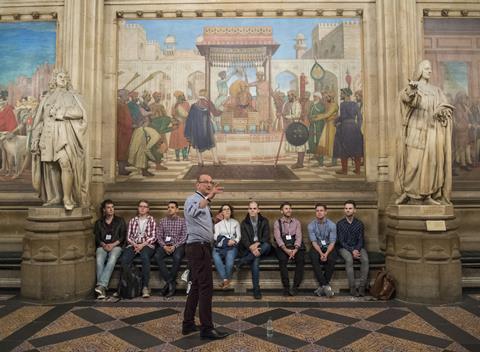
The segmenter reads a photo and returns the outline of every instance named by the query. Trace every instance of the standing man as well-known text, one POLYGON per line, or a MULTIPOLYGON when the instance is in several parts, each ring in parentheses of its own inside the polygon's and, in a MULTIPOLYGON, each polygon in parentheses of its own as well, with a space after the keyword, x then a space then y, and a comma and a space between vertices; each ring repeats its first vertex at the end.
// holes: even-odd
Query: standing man
MULTIPOLYGON (((298 102, 296 92, 291 89, 288 93, 288 101, 284 105, 282 109, 282 114, 285 120, 285 130, 291 122, 298 122, 301 120, 302 108, 300 103, 298 102)), ((304 160, 305 154, 307 147, 307 143, 303 144, 305 145, 297 146, 292 145, 286 141, 286 152, 297 152, 297 159, 296 163, 291 166, 292 169, 303 168, 304 166, 304 160)))
POLYGON ((356 203, 352 200, 347 200, 344 204, 344 208, 345 218, 337 222, 337 234, 340 247, 339 252, 345 261, 348 280, 351 296, 365 296, 365 291, 369 269, 369 261, 368 254, 364 246, 364 224, 354 216, 356 212, 356 203), (359 260, 361 264, 360 272, 361 274, 358 292, 355 284, 355 280, 353 264, 353 260, 359 260))
POLYGON ((363 120, 361 109, 357 103, 351 100, 352 92, 351 88, 342 88, 340 97, 342 101, 340 104, 340 114, 336 120, 336 133, 334 143, 333 158, 340 158, 342 169, 335 172, 338 174, 347 174, 347 167, 348 159, 353 158, 355 165, 354 173, 359 175, 360 171, 361 161, 363 157, 363 136, 361 131, 363 120))
POLYGON ((117 103, 117 138, 116 145, 118 168, 118 175, 127 176, 131 173, 125 168, 128 164, 128 156, 129 146, 133 131, 133 121, 130 110, 128 106, 128 91, 124 89, 118 90, 117 103))
POLYGON ((221 115, 222 111, 216 109, 214 104, 207 98, 207 90, 203 89, 199 92, 200 95, 198 101, 191 106, 186 122, 184 133, 186 139, 190 142, 191 146, 197 150, 198 162, 199 166, 204 166, 204 163, 202 153, 207 150, 211 150, 212 152, 214 166, 219 166, 221 164, 218 158, 214 133, 214 127, 210 115, 217 116, 221 115))
POLYGON ((187 232, 187 238, 185 251, 190 271, 192 284, 187 299, 184 312, 184 319, 182 325, 182 334, 185 335, 198 330, 195 324, 195 314, 197 306, 199 304, 200 330, 200 335, 202 339, 222 339, 229 335, 224 332, 217 331, 214 327, 212 317, 212 303, 213 287, 211 245, 213 241, 213 224, 209 204, 216 195, 223 192, 223 188, 213 182, 211 176, 206 174, 203 174, 198 177, 196 184, 196 192, 187 199, 184 206, 184 210, 187 232))
POLYGON ((308 142, 309 146, 309 151, 318 162, 318 166, 323 166, 324 162, 324 156, 317 153, 318 146, 325 124, 325 118, 324 114, 325 110, 325 107, 322 100, 322 94, 318 92, 313 93, 314 101, 309 111, 308 118, 310 122, 309 129, 309 138, 308 142))
POLYGON ((302 234, 300 221, 292 217, 292 208, 290 203, 285 202, 280 205, 280 211, 283 216, 274 223, 274 237, 277 245, 276 249, 276 253, 279 260, 279 264, 282 283, 284 290, 283 292, 284 296, 295 296, 298 292, 298 288, 303 279, 304 269, 304 262, 305 248, 302 239, 302 234), (290 260, 295 261, 296 265, 293 285, 290 289, 289 280, 287 265, 290 260))
POLYGON ((309 253, 315 274, 320 286, 314 293, 320 297, 324 293, 327 297, 331 297, 335 294, 329 284, 334 271, 335 262, 337 257, 335 249, 335 244, 337 236, 336 231, 336 225, 330 220, 326 218, 327 212, 327 205, 319 203, 315 205, 315 211, 316 217, 308 226, 309 237, 312 243, 312 247, 309 253), (322 266, 324 269, 324 274, 322 271, 322 266))
POLYGON ((166 283, 161 292, 162 296, 170 297, 175 294, 177 273, 185 253, 186 231, 186 227, 185 220, 178 216, 178 203, 174 201, 169 201, 167 208, 167 217, 161 219, 158 224, 156 237, 157 237, 158 246, 156 250, 155 257, 159 267, 160 276, 166 283), (173 260, 171 271, 168 271, 165 261, 165 257, 172 256, 173 260))
POLYGON ((176 103, 172 109, 172 131, 170 136, 169 147, 170 149, 174 149, 175 153, 176 161, 180 161, 180 153, 181 151, 183 161, 188 160, 189 143, 184 134, 185 124, 190 108, 190 104, 186 100, 183 91, 175 91, 173 95, 176 99, 176 103))
POLYGON ((259 279, 260 270, 259 267, 259 263, 261 258, 268 255, 271 249, 270 240, 270 231, 268 219, 262 216, 257 202, 251 201, 248 205, 248 213, 241 224, 241 232, 242 234, 239 248, 240 254, 240 259, 237 268, 241 268, 241 265, 250 263, 252 275, 253 293, 253 297, 256 299, 261 299, 262 295, 260 290, 259 279))
POLYGON ((115 215, 114 204, 112 200, 106 199, 101 204, 102 217, 95 222, 94 228, 94 232, 96 244, 96 271, 97 283, 94 291, 98 294, 97 298, 102 299, 106 298, 106 293, 112 272, 118 259, 122 252, 122 247, 125 241, 126 235, 126 225, 124 219, 115 215))
POLYGON ((256 82, 249 83, 249 87, 255 86, 256 90, 255 107, 258 113, 258 120, 260 123, 260 129, 264 131, 268 131, 271 126, 272 120, 270 109, 270 102, 272 91, 270 84, 265 78, 265 73, 262 71, 257 71, 256 75, 257 79, 256 82))
POLYGON ((146 298, 150 297, 149 285, 150 267, 150 259, 154 253, 155 249, 156 233, 156 223, 153 217, 149 213, 149 203, 145 200, 138 201, 137 215, 129 221, 127 236, 127 245, 122 256, 122 270, 127 270, 136 256, 140 256, 142 263, 142 297, 146 298))

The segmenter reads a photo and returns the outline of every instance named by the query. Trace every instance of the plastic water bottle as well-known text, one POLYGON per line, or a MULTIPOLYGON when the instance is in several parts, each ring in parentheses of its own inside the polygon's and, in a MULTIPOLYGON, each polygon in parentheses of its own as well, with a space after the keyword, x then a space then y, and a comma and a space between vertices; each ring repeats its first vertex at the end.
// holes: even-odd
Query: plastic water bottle
POLYGON ((270 316, 266 324, 266 334, 267 338, 272 338, 273 336, 273 323, 271 318, 270 316))

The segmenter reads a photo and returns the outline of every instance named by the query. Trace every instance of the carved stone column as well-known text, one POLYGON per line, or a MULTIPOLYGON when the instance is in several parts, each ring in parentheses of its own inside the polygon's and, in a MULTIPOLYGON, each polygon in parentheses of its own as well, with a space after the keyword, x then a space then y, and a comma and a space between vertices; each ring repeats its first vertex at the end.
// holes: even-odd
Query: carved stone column
POLYGON ((453 206, 421 205, 401 205, 388 207, 388 231, 386 241, 386 268, 391 271, 397 282, 397 298, 407 301, 432 304, 453 303, 461 300, 462 290, 461 281, 462 277, 459 247, 459 238, 457 232, 458 225, 454 213, 453 206))
POLYGON ((26 233, 23 244, 23 255, 21 267, 21 294, 24 298, 44 302, 69 302, 83 299, 91 293, 95 282, 95 246, 91 228, 91 217, 89 209, 83 208, 75 208, 72 212, 67 212, 62 208, 36 207, 38 208, 30 208, 25 229, 26 233))

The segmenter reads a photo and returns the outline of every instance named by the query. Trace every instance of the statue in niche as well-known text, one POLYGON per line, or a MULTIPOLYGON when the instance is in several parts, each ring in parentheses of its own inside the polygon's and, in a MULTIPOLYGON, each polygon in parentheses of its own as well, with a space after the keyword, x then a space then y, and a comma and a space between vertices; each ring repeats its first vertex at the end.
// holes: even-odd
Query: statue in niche
POLYGON ((428 84, 432 73, 431 63, 427 60, 423 60, 418 66, 413 78, 405 89, 400 92, 400 112, 402 120, 401 136, 398 151, 395 185, 396 192, 400 195, 396 200, 395 204, 427 204, 431 205, 450 204, 450 200, 452 180, 452 114, 454 107, 448 104, 448 100, 439 87, 428 84))
POLYGON ((43 206, 53 206, 62 204, 66 210, 71 210, 75 207, 87 205, 87 181, 86 176, 87 122, 85 109, 80 96, 73 91, 68 73, 62 70, 55 70, 49 83, 50 90, 40 103, 33 122, 31 150, 33 156, 32 175, 33 186, 39 193, 40 198, 44 201, 43 206))

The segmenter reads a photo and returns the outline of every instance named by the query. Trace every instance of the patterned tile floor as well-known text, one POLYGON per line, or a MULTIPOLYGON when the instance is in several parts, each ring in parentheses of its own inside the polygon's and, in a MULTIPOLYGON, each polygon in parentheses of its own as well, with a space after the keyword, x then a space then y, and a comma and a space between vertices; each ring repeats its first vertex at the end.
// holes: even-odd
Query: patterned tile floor
POLYGON ((296 297, 284 297, 275 292, 265 292, 262 300, 258 301, 247 295, 234 295, 229 293, 214 296, 214 320, 217 327, 232 334, 226 339, 212 342, 201 340, 198 333, 185 336, 181 334, 182 311, 186 297, 180 293, 175 297, 167 299, 154 295, 150 299, 118 300, 111 298, 103 301, 87 300, 70 304, 43 306, 22 302, 15 292, 0 293, 0 351, 193 351, 354 351, 440 351, 480 351, 480 297, 478 293, 466 294, 461 304, 444 306, 409 305, 395 300, 386 302, 375 301, 370 298, 353 298, 342 294, 331 299, 311 296, 307 291, 296 297), (265 324, 270 317, 273 321, 274 335, 271 339, 266 337, 265 324))
MULTIPOLYGON (((175 161, 175 157, 173 152, 169 150, 167 159, 164 164, 169 170, 155 170, 155 166, 152 162, 150 166, 149 171, 155 175, 154 177, 143 177, 138 170, 132 167, 126 168, 133 173, 128 176, 118 176, 117 181, 126 181, 141 180, 145 182, 168 181, 173 181, 182 180, 192 166, 197 164, 197 158, 193 154, 190 161, 175 161)), ((335 180, 346 181, 355 181, 364 180, 365 176, 365 167, 361 166, 361 172, 358 176, 353 172, 354 168, 352 162, 349 163, 347 175, 339 175, 334 172, 341 169, 340 162, 338 159, 337 166, 329 167, 318 167, 318 162, 308 155, 305 157, 304 168, 292 170, 297 177, 303 181, 331 181, 335 180)), ((279 160, 278 164, 290 166, 296 162, 296 154, 290 153, 279 160)), ((269 164, 269 162, 251 162, 250 165, 261 164, 269 164)), ((211 164, 210 156, 206 156, 205 164, 211 164)), ((328 157, 325 161, 325 165, 330 165, 331 161, 328 157)))

